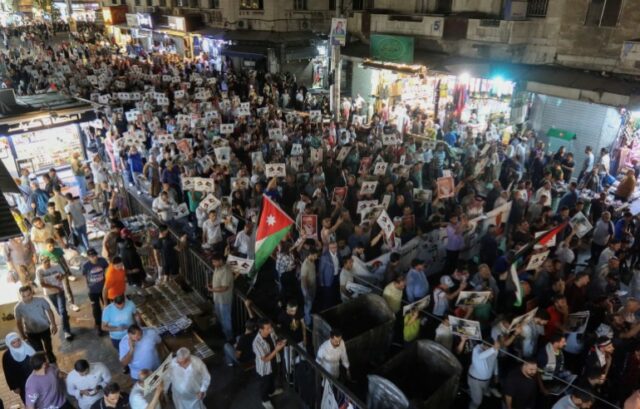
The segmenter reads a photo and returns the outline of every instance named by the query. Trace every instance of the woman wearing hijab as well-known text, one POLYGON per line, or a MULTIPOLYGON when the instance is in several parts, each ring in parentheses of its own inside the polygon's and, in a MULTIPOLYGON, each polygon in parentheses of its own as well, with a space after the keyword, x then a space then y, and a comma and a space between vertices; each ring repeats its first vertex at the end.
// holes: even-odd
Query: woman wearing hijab
POLYGON ((19 394, 23 402, 25 402, 25 387, 27 379, 32 372, 29 357, 35 355, 35 350, 28 344, 15 332, 11 332, 5 338, 5 342, 8 349, 3 355, 2 360, 2 364, 6 380, 9 387, 14 393, 19 394))

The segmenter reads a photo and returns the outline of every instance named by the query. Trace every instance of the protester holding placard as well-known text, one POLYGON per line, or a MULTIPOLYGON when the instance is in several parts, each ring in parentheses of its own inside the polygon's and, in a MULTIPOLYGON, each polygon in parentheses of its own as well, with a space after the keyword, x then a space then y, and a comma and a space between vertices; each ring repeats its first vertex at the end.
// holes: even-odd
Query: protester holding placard
MULTIPOLYGON (((603 151, 597 167, 590 147, 586 152, 582 176, 572 180, 573 160, 566 148, 550 154, 535 120, 526 126, 486 113, 486 107, 470 114, 468 108, 444 106, 432 113, 417 101, 434 90, 428 74, 407 80, 418 82, 409 93, 401 91, 401 81, 381 85, 366 110, 362 98, 341 100, 342 121, 334 120, 327 95, 309 91, 291 75, 232 67, 226 61, 203 54, 183 59, 153 50, 138 60, 139 46, 128 46, 130 56, 113 54, 106 44, 74 40, 67 44, 43 44, 31 35, 28 53, 23 46, 3 50, 12 77, 20 78, 19 94, 55 88, 94 102, 97 120, 79 124, 89 145, 93 183, 93 209, 112 219, 102 248, 109 261, 117 255, 123 215, 151 207, 154 218, 169 223, 177 235, 190 234, 189 257, 178 257, 187 240, 177 241, 165 225, 153 245, 159 282, 182 272, 193 286, 202 285, 190 260, 209 257, 198 244, 203 243, 217 255, 211 284, 224 337, 231 338, 228 295, 236 274, 251 297, 281 302, 264 310, 277 314, 292 297, 310 325, 312 313, 346 302, 361 289, 383 294, 394 311, 404 310, 402 296, 413 304, 432 296, 434 305, 418 313, 414 304, 403 317, 405 341, 421 339, 421 320, 426 316, 430 332, 437 327, 447 346, 467 345, 467 337, 478 341, 497 316, 502 317, 494 331, 510 341, 517 327, 523 330, 510 346, 527 359, 546 349, 537 337, 546 326, 545 342, 558 330, 570 330, 568 354, 592 347, 589 339, 579 346, 575 330, 588 335, 601 324, 613 326, 612 345, 637 336, 611 311, 624 304, 625 319, 633 321, 633 301, 626 299, 639 291, 633 268, 639 240, 634 202, 637 198, 632 137, 611 152, 603 151), (273 203, 292 219, 292 227, 278 230, 274 267, 268 259, 273 253, 255 255, 255 231, 264 203, 273 203), (271 294, 264 278, 275 270, 280 276, 271 294), (591 246, 590 274, 582 264, 585 246, 591 246), (596 193, 604 183, 613 184, 609 192, 596 193), (619 168, 618 182, 609 173, 619 168), (102 165, 111 161, 111 175, 102 165), (458 293, 456 309, 449 305, 458 293)), ((43 176, 45 187, 27 177, 38 169, 21 169, 21 218, 34 222, 33 243, 43 245, 42 237, 59 239, 47 224, 32 218, 32 209, 45 213, 48 200, 56 201, 59 177, 43 176)), ((257 343, 262 355, 257 362, 263 392, 272 390, 267 361, 276 363, 267 328, 257 343)), ((459 95, 490 94, 493 102, 503 87, 486 88, 486 80, 469 80, 459 95)), ((521 402, 513 396, 514 385, 501 374, 500 385, 511 399, 506 406, 519 407, 521 402)), ((472 408, 487 385, 470 380, 472 408)), ((475 357, 470 374, 487 375, 477 367, 492 363, 475 357)), ((618 407, 627 394, 605 387, 618 407)), ((72 176, 80 177, 85 168, 74 156, 72 176)), ((513 377, 530 386, 523 366, 513 377)), ((445 81, 434 87, 440 99, 447 93, 445 81)), ((610 385, 622 379, 618 371, 609 371, 610 385)), ((91 215, 85 214, 87 227, 95 225, 91 215)))

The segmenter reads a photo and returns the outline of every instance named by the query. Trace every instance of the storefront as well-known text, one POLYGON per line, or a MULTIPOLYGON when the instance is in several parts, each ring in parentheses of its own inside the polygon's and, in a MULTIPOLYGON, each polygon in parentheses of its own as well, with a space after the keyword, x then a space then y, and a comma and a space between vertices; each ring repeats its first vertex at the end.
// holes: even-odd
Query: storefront
POLYGON ((0 158, 10 174, 17 176, 20 170, 26 168, 35 173, 42 173, 51 168, 68 167, 68 163, 72 153, 78 151, 84 154, 84 146, 79 126, 82 122, 93 121, 95 117, 92 106, 60 94, 53 93, 22 97, 16 100, 12 90, 3 90, 0 94, 0 102, 5 107, 6 113, 0 119, 0 158), (24 106, 31 106, 33 110, 25 112, 24 106), (48 106, 50 114, 40 110, 48 106))
MULTIPOLYGON (((105 27, 105 33, 109 36, 115 36, 115 31, 114 26, 121 25, 126 25, 126 16, 128 8, 125 4, 120 6, 108 6, 102 7, 102 14, 103 20, 105 27)), ((118 29, 118 35, 120 34, 118 29)))
POLYGON ((611 167, 610 174, 619 176, 624 173, 626 169, 634 169, 640 162, 640 111, 631 111, 623 108, 619 110, 621 126, 617 135, 610 147, 611 157, 611 167))
POLYGON ((175 54, 184 57, 190 58, 194 55, 192 42, 192 38, 188 33, 201 27, 202 25, 202 15, 191 14, 184 16, 162 16, 159 23, 154 30, 153 37, 153 51, 161 53, 175 54))
POLYGON ((316 47, 318 53, 311 61, 312 70, 311 75, 311 89, 319 89, 328 88, 328 72, 329 68, 328 45, 326 41, 316 47))
POLYGON ((37 174, 42 173, 51 168, 58 168, 67 167, 72 153, 77 151, 82 152, 83 150, 79 128, 75 123, 52 128, 48 128, 5 136, 0 136, 0 158, 12 175, 18 175, 21 169, 25 168, 37 174))
POLYGON ((294 44, 287 44, 284 50, 284 63, 287 71, 295 75, 298 80, 309 85, 309 89, 320 89, 328 87, 328 72, 329 68, 328 47, 328 40, 315 42, 313 41, 294 44))
POLYGON ((223 32, 211 29, 203 29, 190 33, 193 55, 196 57, 205 58, 218 71, 222 71, 222 56, 221 51, 229 42, 224 39, 223 32))
POLYGON ((141 13, 126 13, 125 17, 127 30, 120 29, 120 42, 116 42, 121 46, 131 46, 131 51, 139 55, 142 51, 147 52, 151 51, 153 43, 153 33, 152 31, 154 26, 151 14, 141 13))
POLYGON ((488 123, 501 124, 509 122, 511 111, 511 101, 516 83, 497 77, 491 79, 473 78, 468 73, 457 76, 428 69, 424 66, 417 64, 380 62, 367 59, 353 63, 351 94, 354 99, 360 97, 364 99, 367 107, 362 111, 369 119, 376 113, 384 117, 401 117, 408 106, 411 111, 418 110, 433 122, 437 119, 442 124, 454 122, 469 129, 475 135, 480 130, 484 130, 488 123))
POLYGON ((250 69, 263 70, 273 72, 269 68, 270 66, 269 61, 276 61, 274 49, 273 49, 265 45, 254 45, 231 43, 224 48, 221 52, 222 55, 228 59, 226 60, 234 70, 250 69))
MULTIPOLYGON (((96 12, 100 11, 101 7, 99 3, 87 2, 85 3, 72 3, 72 16, 73 20, 81 22, 95 22, 96 18, 96 12)), ((54 2, 53 6, 58 10, 60 17, 63 21, 68 22, 68 14, 67 3, 63 2, 54 2)))

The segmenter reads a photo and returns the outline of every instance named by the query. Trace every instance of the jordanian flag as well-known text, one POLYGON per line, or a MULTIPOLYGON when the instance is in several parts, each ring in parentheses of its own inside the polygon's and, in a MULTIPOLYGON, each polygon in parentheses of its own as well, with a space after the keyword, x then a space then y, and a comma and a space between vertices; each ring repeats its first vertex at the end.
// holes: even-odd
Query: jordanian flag
POLYGON ((254 263, 255 271, 258 271, 275 249, 283 238, 287 235, 294 221, 267 196, 264 194, 261 214, 256 233, 255 254, 255 261, 254 263))

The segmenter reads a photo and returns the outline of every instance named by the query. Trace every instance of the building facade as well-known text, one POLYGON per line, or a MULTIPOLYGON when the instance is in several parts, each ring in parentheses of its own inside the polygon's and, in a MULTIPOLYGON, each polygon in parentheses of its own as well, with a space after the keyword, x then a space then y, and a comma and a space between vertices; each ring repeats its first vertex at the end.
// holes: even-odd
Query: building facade
POLYGON ((387 33, 416 36, 416 47, 460 56, 528 64, 552 64, 575 68, 624 74, 640 75, 640 44, 637 40, 637 27, 640 20, 640 2, 629 0, 419 0, 399 2, 391 0, 372 0, 371 10, 354 11, 349 19, 348 29, 356 37, 366 39, 372 33, 387 33))
POLYGON ((585 146, 610 147, 619 136, 625 112, 630 111, 636 118, 640 112, 640 43, 635 30, 640 20, 640 2, 629 0, 411 0, 399 2, 394 0, 369 0, 361 9, 348 12, 349 43, 343 50, 344 93, 364 97, 369 108, 368 113, 402 110, 404 106, 419 107, 431 118, 447 124, 452 118, 459 123, 501 124, 505 128, 526 126, 547 137, 549 149, 564 146, 576 154, 576 162, 580 163, 585 146), (403 46, 409 50, 409 54, 398 52, 403 46))

